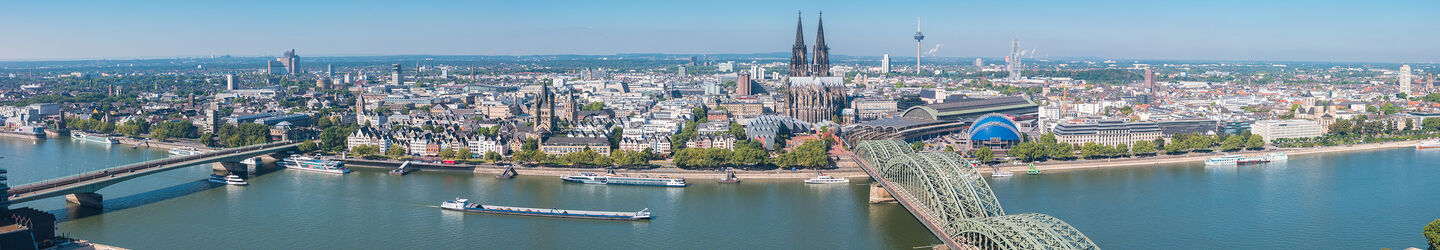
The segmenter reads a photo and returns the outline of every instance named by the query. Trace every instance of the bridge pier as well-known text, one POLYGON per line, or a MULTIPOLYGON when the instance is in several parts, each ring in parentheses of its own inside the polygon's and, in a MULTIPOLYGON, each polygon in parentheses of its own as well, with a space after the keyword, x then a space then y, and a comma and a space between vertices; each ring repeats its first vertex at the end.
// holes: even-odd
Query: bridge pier
POLYGON ((885 189, 877 182, 871 182, 869 193, 870 193, 869 200, 870 204, 887 203, 897 203, 896 199, 885 189))
POLYGON ((238 162, 213 162, 212 165, 213 170, 220 171, 224 171, 234 173, 245 172, 249 172, 249 165, 238 162))
POLYGON ((66 201, 70 203, 76 204, 80 206, 94 208, 103 208, 103 195, 97 193, 91 192, 87 192, 85 193, 78 193, 70 194, 66 195, 66 201))

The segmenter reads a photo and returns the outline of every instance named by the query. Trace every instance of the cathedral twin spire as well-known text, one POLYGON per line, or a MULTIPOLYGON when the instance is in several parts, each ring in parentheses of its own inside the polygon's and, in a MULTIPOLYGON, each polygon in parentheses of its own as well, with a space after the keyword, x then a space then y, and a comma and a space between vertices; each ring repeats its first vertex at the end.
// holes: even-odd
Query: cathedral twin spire
POLYGON ((829 60, 829 47, 826 46, 823 31, 823 15, 818 22, 816 44, 814 48, 814 53, 813 62, 807 59, 807 49, 804 42, 803 35, 803 20, 797 12, 797 23, 795 43, 792 49, 792 57, 790 61, 790 71, 789 76, 831 76, 829 71, 830 67, 829 60))

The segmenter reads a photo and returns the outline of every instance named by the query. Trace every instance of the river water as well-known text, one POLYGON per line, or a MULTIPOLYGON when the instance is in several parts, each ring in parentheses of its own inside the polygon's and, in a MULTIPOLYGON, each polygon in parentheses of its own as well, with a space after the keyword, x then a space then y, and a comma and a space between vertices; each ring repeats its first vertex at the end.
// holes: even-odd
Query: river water
MULTIPOLYGON (((554 177, 523 176, 510 180, 498 180, 489 175, 447 172, 417 172, 404 176, 388 176, 383 170, 359 169, 347 175, 282 170, 249 177, 250 187, 219 186, 203 181, 213 171, 207 166, 197 166, 138 178, 100 190, 106 199, 104 212, 67 206, 61 197, 20 204, 56 213, 61 218, 60 231, 77 238, 137 249, 313 249, 598 248, 860 249, 905 249, 939 244, 922 225, 896 204, 867 205, 868 187, 863 181, 848 185, 806 185, 797 180, 747 180, 738 186, 693 178, 688 188, 601 186, 563 183, 554 177), (656 218, 646 223, 522 217, 441 211, 439 202, 459 197, 490 204, 552 208, 628 211, 650 208, 656 218)), ((1038 212, 1064 219, 1106 249, 1393 249, 1425 245, 1420 228, 1440 215, 1440 151, 1404 149, 1294 156, 1288 161, 1259 165, 1216 167, 1191 164, 1070 171, 990 180, 1007 213, 1038 212)), ((163 150, 136 149, 59 139, 37 142, 0 137, 0 167, 8 168, 12 186, 128 163, 167 157, 163 150)))
MULTIPOLYGON (((799 180, 747 180, 741 184, 717 184, 713 180, 693 179, 687 188, 604 186, 563 183, 556 177, 524 176, 504 181, 490 175, 448 172, 417 172, 402 176, 389 176, 385 171, 360 168, 346 175, 281 170, 249 177, 249 186, 224 186, 204 181, 212 171, 208 165, 180 169, 134 179, 100 190, 105 199, 103 211, 67 206, 61 197, 18 204, 56 213, 62 221, 58 230, 77 238, 134 249, 513 249, 589 248, 614 249, 905 249, 939 244, 918 221, 897 204, 868 204, 868 183, 858 182, 848 185, 805 185, 799 180), (488 204, 549 208, 626 211, 650 208, 655 219, 647 222, 598 221, 477 214, 441 210, 438 203, 459 197, 488 204)), ((11 186, 130 163, 167 157, 165 151, 58 139, 37 142, 0 137, 0 166, 8 169, 11 186)))

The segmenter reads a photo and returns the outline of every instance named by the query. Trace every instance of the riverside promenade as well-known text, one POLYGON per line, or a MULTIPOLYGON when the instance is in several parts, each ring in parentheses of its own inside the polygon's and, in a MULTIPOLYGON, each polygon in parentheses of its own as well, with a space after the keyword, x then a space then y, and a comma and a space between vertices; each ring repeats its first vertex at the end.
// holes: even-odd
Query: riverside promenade
MULTIPOLYGON (((1227 154, 1226 152, 1216 152, 1205 154, 1190 154, 1171 156, 1165 155, 1137 158, 1101 159, 1087 160, 1061 161, 1035 162, 1036 168, 1045 171, 1058 171, 1118 167, 1132 167, 1155 166, 1167 164, 1200 163, 1207 159, 1227 154)), ((1259 151, 1246 151, 1232 152, 1228 154, 1247 155, 1261 155, 1279 152, 1283 152, 1290 156, 1313 154, 1351 152, 1412 147, 1422 140, 1413 140, 1411 141, 1387 142, 1325 147, 1299 148, 1286 148, 1270 149, 1259 151)), ((1028 164, 1015 165, 1011 164, 1000 164, 999 169, 1003 171, 1009 171, 1019 173, 1029 169, 1028 164)), ((984 174, 989 174, 995 172, 993 167, 984 166, 975 169, 984 174)))
MULTIPOLYGON (((743 179, 806 179, 815 177, 821 172, 827 175, 846 178, 870 178, 850 157, 842 157, 835 162, 836 168, 817 171, 808 169, 791 170, 787 169, 761 170, 733 170, 737 177, 743 179)), ((689 170, 677 168, 667 162, 661 164, 659 168, 638 170, 628 169, 613 169, 618 174, 680 177, 691 179, 718 179, 725 176, 725 172, 710 170, 689 170)), ((470 172, 478 174, 500 174, 507 166, 491 164, 448 164, 424 163, 418 162, 412 162, 412 166, 423 171, 437 171, 470 172)), ((604 173, 612 169, 600 168, 531 167, 517 167, 516 168, 520 175, 561 177, 583 172, 598 173, 604 173)), ((393 169, 405 161, 385 160, 370 160, 355 158, 335 158, 334 160, 344 161, 349 167, 393 169)))

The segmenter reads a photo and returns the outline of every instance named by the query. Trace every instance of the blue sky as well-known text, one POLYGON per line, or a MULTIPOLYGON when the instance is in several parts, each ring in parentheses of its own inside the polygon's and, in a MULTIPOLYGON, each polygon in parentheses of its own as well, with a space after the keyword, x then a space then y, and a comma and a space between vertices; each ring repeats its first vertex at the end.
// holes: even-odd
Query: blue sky
POLYGON ((916 16, 922 18, 927 50, 941 44, 934 57, 1004 57, 1012 37, 1042 57, 1102 57, 1106 58, 1402 62, 1436 62, 1440 54, 1440 0, 1335 1, 1331 0, 1090 1, 1076 0, 1018 1, 749 1, 323 1, 249 1, 17 0, 0 2, 0 60, 123 58, 152 58, 219 55, 251 56, 276 55, 292 47, 302 56, 426 54, 463 55, 602 54, 627 53, 755 53, 788 51, 791 45, 796 11, 804 11, 807 44, 813 44, 816 12, 824 10, 828 44, 834 54, 861 56, 913 56, 916 16))

